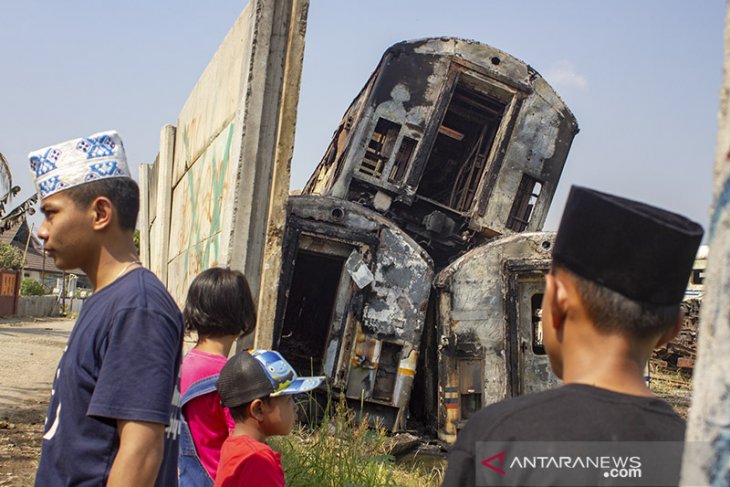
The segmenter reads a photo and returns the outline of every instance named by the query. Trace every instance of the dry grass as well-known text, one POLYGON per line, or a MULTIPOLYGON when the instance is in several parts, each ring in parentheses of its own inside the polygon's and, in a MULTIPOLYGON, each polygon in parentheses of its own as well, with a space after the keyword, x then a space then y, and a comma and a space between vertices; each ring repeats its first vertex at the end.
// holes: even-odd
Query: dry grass
POLYGON ((343 401, 335 405, 333 414, 326 414, 323 420, 315 427, 300 426, 287 437, 271 438, 270 445, 281 454, 288 487, 381 487, 392 486, 415 487, 440 485, 443 474, 443 466, 419 467, 417 462, 399 466, 390 454, 391 440, 383 427, 369 427, 367 418, 360 420, 355 412, 348 408, 343 401))
POLYGON ((674 371, 661 368, 651 364, 650 371, 650 388, 657 396, 662 398, 672 405, 676 412, 686 420, 688 416, 688 412, 691 400, 691 396, 692 384, 691 375, 684 372, 674 371))

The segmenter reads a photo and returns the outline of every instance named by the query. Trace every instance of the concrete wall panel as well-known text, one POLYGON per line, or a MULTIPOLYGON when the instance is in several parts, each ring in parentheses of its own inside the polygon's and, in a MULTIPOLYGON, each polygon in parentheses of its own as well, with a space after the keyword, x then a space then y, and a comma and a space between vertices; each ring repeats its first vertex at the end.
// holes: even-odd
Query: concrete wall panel
POLYGON ((59 301, 58 297, 54 295, 47 296, 20 296, 18 300, 18 305, 16 313, 17 316, 44 317, 58 316, 60 312, 59 301))
MULTIPOLYGON (((240 137, 235 137, 236 125, 231 122, 208 147, 188 170, 173 191, 172 212, 173 217, 171 221, 169 262, 174 260, 180 255, 196 248, 205 255, 211 253, 211 238, 221 233, 222 227, 230 225, 230 218, 224 219, 224 207, 230 199, 231 183, 236 165, 232 155, 238 153, 240 145, 240 137), (200 244, 205 241, 210 242, 200 249, 200 244)), ((219 261, 218 248, 212 254, 212 260, 219 261)), ((205 261, 211 260, 202 255, 201 259, 205 261)))
POLYGON ((219 232, 208 238, 206 238, 186 248, 169 263, 168 268, 168 290, 176 301, 179 306, 183 306, 189 285, 193 278, 200 272, 210 267, 223 264, 219 259, 221 251, 221 233, 219 232))
POLYGON ((181 111, 178 117, 177 125, 178 129, 175 147, 173 186, 179 182, 188 168, 205 152, 212 141, 224 131, 237 112, 242 94, 242 66, 249 60, 255 24, 252 2, 247 5, 221 44, 196 84, 181 111))

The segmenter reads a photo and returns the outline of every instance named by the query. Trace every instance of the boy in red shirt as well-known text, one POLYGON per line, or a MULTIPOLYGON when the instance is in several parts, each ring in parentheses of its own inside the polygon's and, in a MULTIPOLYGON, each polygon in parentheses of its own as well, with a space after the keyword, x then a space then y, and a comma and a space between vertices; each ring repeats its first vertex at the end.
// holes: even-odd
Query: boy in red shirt
POLYGON ((237 354, 228 361, 221 371, 217 384, 217 389, 224 407, 228 407, 235 422, 235 428, 223 445, 215 483, 215 487, 236 487, 240 486, 285 487, 285 481, 280 454, 272 450, 265 442, 269 435, 289 435, 294 425, 296 410, 293 395, 313 390, 321 384, 325 377, 313 377, 299 378, 291 366, 277 351, 255 350, 237 354))

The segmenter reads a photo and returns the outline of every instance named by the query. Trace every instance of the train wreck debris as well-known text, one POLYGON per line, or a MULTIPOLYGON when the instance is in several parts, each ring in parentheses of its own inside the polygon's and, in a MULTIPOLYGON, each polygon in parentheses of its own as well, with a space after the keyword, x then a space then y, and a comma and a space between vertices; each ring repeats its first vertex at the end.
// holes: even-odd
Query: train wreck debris
POLYGON ((460 427, 477 411, 487 405, 517 395, 541 390, 558 385, 558 380, 551 371, 542 341, 541 305, 544 286, 544 275, 550 265, 550 252, 555 234, 539 232, 520 234, 497 239, 464 255, 441 272, 434 283, 438 293, 440 343, 438 347, 438 435, 444 441, 453 442, 460 427))
POLYGON ((531 232, 541 230, 577 127, 574 116, 537 72, 512 56, 478 42, 441 38, 398 43, 387 50, 374 73, 344 115, 323 158, 300 195, 290 197, 275 325, 275 346, 304 372, 329 375, 334 390, 393 430, 403 429, 409 416, 446 441, 454 441, 458 428, 478 408, 507 397, 556 385, 538 338, 542 277, 548 266, 552 235, 531 232), (431 276, 440 271, 433 289, 431 276))
POLYGON ((345 113, 322 160, 304 188, 304 193, 326 195, 358 202, 390 218, 426 248, 439 267, 443 267, 460 252, 500 235, 541 230, 573 139, 578 130, 575 118, 555 92, 534 69, 506 53, 477 42, 450 38, 438 38, 399 43, 388 49, 367 83, 345 113))
POLYGON ((158 275, 181 305, 191 279, 203 269, 219 264, 244 271, 258 300, 259 320, 254 335, 239 345, 278 349, 302 375, 328 375, 331 391, 395 432, 419 422, 422 430, 451 442, 465 419, 481 406, 513 395, 554 385, 539 344, 539 298, 553 236, 540 233, 578 126, 573 114, 536 70, 505 52, 477 42, 452 38, 435 38, 404 42, 391 46, 344 115, 326 152, 300 194, 285 198, 295 121, 292 115, 298 89, 307 2, 294 2, 291 13, 274 15, 272 4, 260 1, 245 8, 189 96, 175 125, 162 128, 160 151, 153 165, 141 165, 141 259, 158 275))
POLYGON ((377 213, 358 204, 330 197, 305 196, 289 198, 281 283, 277 305, 274 345, 301 374, 323 373, 332 379, 331 386, 364 411, 382 419, 386 427, 396 430, 404 426, 411 393, 433 272, 433 263, 427 253, 397 226, 377 213))

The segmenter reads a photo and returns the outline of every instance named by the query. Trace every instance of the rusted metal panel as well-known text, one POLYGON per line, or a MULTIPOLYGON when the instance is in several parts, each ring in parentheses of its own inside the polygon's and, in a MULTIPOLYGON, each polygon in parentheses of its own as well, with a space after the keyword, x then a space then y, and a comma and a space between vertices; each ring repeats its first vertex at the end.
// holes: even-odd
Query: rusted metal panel
POLYGON ((556 385, 557 381, 550 371, 547 356, 533 348, 538 328, 533 317, 539 314, 534 297, 542 292, 544 274, 549 266, 553 233, 526 233, 501 238, 468 252, 442 271, 435 280, 439 295, 438 325, 441 333, 441 344, 439 350, 439 437, 448 442, 453 442, 459 429, 475 406, 482 407, 514 395, 538 390, 556 385), (474 369, 475 363, 481 367, 478 376, 474 369), (483 382, 476 388, 474 382, 479 379, 483 382))
POLYGON ((16 271, 12 272, 2 271, 4 272, 0 272, 0 316, 6 316, 15 314, 16 312, 19 293, 20 273, 16 271))

